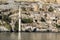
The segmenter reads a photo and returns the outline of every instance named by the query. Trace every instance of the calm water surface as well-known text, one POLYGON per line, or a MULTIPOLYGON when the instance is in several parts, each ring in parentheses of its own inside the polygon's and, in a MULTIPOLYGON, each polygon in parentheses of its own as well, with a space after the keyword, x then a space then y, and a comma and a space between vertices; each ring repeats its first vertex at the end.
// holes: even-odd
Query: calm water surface
POLYGON ((60 40, 60 33, 21 33, 21 40, 60 40))
POLYGON ((25 32, 19 33, 13 33, 5 32, 1 32, 0 35, 0 40, 60 40, 60 33, 29 33, 25 32))
POLYGON ((19 33, 15 33, 5 32, 1 32, 0 35, 0 40, 20 40, 19 37, 19 33))

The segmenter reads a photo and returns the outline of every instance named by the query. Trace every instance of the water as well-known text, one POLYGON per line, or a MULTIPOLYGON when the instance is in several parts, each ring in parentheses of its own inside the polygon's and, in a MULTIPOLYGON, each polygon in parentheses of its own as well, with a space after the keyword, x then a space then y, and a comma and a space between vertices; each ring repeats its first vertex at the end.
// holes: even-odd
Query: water
POLYGON ((60 33, 21 33, 21 40, 60 40, 60 33))
POLYGON ((18 36, 19 34, 18 33, 14 33, 6 32, 1 32, 0 35, 0 40, 18 40, 18 36))
POLYGON ((0 40, 60 40, 60 33, 29 33, 25 32, 19 33, 15 33, 5 32, 1 32, 0 35, 0 40))

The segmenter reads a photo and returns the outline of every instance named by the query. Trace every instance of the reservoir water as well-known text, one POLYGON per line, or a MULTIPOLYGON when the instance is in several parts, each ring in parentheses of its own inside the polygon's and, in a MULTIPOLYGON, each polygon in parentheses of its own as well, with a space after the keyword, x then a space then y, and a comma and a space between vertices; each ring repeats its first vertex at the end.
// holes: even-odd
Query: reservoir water
POLYGON ((0 35, 0 40, 60 40, 60 33, 32 33, 28 32, 30 33, 26 32, 16 33, 12 32, 14 33, 6 32, 1 32, 0 35))
POLYGON ((0 40, 18 40, 18 33, 14 33, 6 32, 1 32, 0 35, 0 40))
POLYGON ((60 33, 21 33, 21 40, 60 40, 60 33))

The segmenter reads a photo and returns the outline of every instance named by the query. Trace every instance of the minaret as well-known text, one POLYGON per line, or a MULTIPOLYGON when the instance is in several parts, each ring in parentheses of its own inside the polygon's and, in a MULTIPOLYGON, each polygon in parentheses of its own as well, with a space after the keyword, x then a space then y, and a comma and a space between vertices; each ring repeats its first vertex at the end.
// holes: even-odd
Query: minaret
POLYGON ((19 5, 19 33, 21 30, 21 18, 20 20, 21 16, 21 9, 19 5))

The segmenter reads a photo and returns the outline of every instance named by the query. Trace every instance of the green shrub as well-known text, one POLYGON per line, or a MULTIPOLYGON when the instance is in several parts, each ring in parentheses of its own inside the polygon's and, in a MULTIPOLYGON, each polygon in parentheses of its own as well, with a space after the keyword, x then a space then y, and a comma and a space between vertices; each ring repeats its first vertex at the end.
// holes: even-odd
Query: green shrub
POLYGON ((42 22, 46 22, 44 18, 42 16, 40 21, 42 22))
POLYGON ((5 15, 4 14, 2 19, 6 22, 9 23, 11 22, 11 18, 9 16, 5 15))
POLYGON ((50 6, 48 10, 49 12, 53 12, 54 11, 53 7, 50 6))
POLYGON ((14 30, 17 31, 18 31, 19 23, 18 25, 19 21, 18 20, 15 24, 15 26, 14 30))
POLYGON ((3 24, 8 30, 11 30, 11 25, 7 23, 3 24))
POLYGON ((0 19, 1 21, 2 17, 0 14, 0 19))
POLYGON ((21 7, 22 11, 26 11, 26 8, 25 7, 21 7))
POLYGON ((33 21, 33 19, 31 18, 26 19, 28 18, 22 18, 21 21, 23 23, 32 23, 33 21))
POLYGON ((60 25, 56 24, 56 27, 59 28, 60 28, 60 25))
POLYGON ((42 8, 40 8, 40 11, 44 11, 44 9, 42 8))

